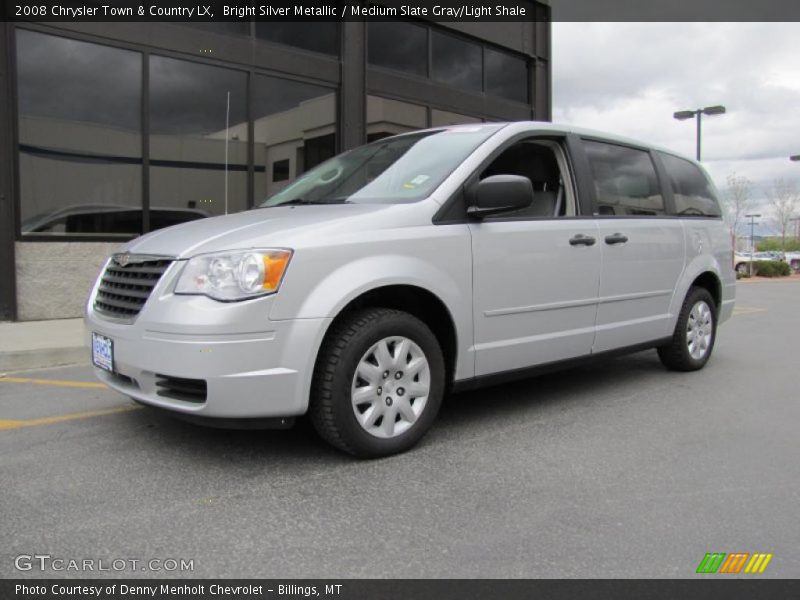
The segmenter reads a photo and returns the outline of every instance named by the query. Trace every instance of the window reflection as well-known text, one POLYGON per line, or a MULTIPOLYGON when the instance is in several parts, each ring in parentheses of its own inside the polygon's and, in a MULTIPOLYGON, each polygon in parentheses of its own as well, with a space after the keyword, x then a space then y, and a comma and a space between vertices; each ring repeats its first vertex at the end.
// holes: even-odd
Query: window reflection
POLYGON ((528 102, 528 71, 526 62, 523 58, 488 48, 485 49, 486 93, 521 102, 528 102))
POLYGON ((370 142, 393 135, 427 127, 427 109, 423 106, 375 96, 367 96, 367 140, 370 142))
POLYGON ((334 90, 322 86, 256 74, 253 85, 254 153, 254 202, 258 202, 279 191, 299 175, 336 154, 336 95, 334 90))
POLYGON ((479 123, 483 120, 477 117, 452 112, 433 109, 431 112, 431 127, 437 127, 470 123, 479 123))
MULTIPOLYGON (((198 63, 152 55, 150 66, 150 211, 174 210, 186 212, 187 219, 205 215, 217 215, 246 209, 247 169, 246 73, 198 63)), ((154 221, 150 228, 157 228, 158 222, 154 221)))
POLYGON ((428 64, 427 29, 421 26, 401 21, 377 21, 368 23, 368 62, 373 65, 393 69, 420 76, 427 76, 428 64))
POLYGON ((433 79, 460 89, 479 92, 482 90, 482 49, 480 45, 446 34, 435 31, 431 31, 432 53, 431 59, 433 79))
POLYGON ((337 23, 333 22, 274 22, 256 21, 256 36, 262 39, 306 50, 337 56, 339 55, 339 36, 337 23))
POLYGON ((52 235, 72 233, 109 235, 116 234, 128 235, 141 232, 141 54, 134 52, 18 29, 15 34, 17 39, 19 163, 22 232, 52 235))

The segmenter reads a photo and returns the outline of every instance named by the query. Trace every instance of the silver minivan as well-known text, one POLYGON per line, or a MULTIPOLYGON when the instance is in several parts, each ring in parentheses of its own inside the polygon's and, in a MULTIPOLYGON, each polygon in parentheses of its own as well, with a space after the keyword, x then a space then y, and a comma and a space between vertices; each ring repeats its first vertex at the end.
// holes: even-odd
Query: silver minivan
POLYGON ((538 122, 441 127, 384 138, 333 158, 304 174, 251 211, 190 222, 150 233, 126 244, 107 261, 90 295, 86 315, 97 376, 112 388, 145 405, 165 409, 193 421, 224 426, 286 427, 306 412, 323 438, 341 450, 363 457, 390 455, 411 448, 431 426, 446 393, 536 373, 589 358, 654 348, 667 368, 689 372, 703 367, 712 353, 719 324, 732 315, 735 291, 731 241, 710 179, 697 163, 672 152, 613 136, 538 122))

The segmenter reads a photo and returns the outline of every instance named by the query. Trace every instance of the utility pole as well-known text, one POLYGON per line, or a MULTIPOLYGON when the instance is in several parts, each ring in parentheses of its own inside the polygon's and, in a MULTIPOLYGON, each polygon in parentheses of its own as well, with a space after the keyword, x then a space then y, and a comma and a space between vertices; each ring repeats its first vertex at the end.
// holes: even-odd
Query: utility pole
POLYGON ((752 279, 753 275, 753 268, 755 247, 754 244, 754 219, 762 216, 759 214, 748 214, 744 217, 750 219, 751 231, 751 249, 749 267, 749 275, 752 279))

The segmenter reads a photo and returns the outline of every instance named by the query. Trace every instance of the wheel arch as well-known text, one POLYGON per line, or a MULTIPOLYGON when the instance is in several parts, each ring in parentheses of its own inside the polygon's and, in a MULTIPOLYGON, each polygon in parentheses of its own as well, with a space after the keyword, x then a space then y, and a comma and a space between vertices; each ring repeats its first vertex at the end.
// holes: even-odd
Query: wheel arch
POLYGON ((439 343, 445 360, 446 372, 446 380, 449 386, 454 378, 458 357, 458 334, 454 318, 444 301, 430 290, 411 284, 391 284, 373 288, 359 294, 344 305, 329 324, 323 336, 323 343, 333 329, 335 324, 354 312, 366 308, 390 308, 406 312, 419 319, 429 327, 439 343))
POLYGON ((689 287, 690 290, 693 287, 700 287, 706 289, 711 295, 715 303, 717 312, 720 310, 722 301, 722 284, 720 279, 715 272, 708 270, 701 273, 693 279, 689 287))

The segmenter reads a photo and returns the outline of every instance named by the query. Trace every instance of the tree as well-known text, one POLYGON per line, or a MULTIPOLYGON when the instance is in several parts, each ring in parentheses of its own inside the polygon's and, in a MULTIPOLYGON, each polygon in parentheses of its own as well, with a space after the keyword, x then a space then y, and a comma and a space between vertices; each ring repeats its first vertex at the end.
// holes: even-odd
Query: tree
POLYGON ((773 181, 771 186, 766 190, 766 194, 771 211, 770 224, 781 233, 781 247, 785 250, 786 235, 792 223, 792 219, 800 209, 800 195, 794 181, 787 181, 781 178, 778 178, 773 181))
POLYGON ((722 199, 725 206, 726 220, 731 230, 733 247, 736 248, 736 238, 739 226, 744 220, 744 215, 750 211, 753 207, 753 203, 751 197, 751 190, 752 182, 745 176, 738 176, 734 173, 727 176, 725 189, 723 190, 722 199))

